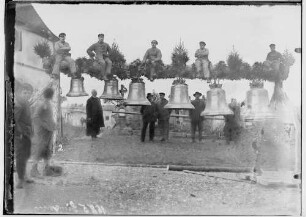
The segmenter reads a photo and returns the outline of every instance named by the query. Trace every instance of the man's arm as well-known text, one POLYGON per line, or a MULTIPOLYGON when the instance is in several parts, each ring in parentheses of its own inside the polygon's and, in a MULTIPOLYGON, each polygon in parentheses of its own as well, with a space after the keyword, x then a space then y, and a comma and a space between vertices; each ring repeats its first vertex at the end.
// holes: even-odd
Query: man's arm
POLYGON ((161 50, 159 48, 157 51, 157 56, 155 60, 156 61, 157 61, 161 60, 162 56, 161 50))
POLYGON ((71 50, 71 48, 69 44, 67 43, 64 45, 59 44, 61 43, 55 43, 55 47, 54 48, 56 53, 58 54, 62 54, 66 53, 71 50))
POLYGON ((87 54, 92 58, 96 55, 95 54, 93 51, 95 50, 95 44, 91 45, 87 50, 87 54))
POLYGON ((147 50, 143 58, 143 62, 142 60, 143 64, 147 59, 149 54, 149 50, 147 50))

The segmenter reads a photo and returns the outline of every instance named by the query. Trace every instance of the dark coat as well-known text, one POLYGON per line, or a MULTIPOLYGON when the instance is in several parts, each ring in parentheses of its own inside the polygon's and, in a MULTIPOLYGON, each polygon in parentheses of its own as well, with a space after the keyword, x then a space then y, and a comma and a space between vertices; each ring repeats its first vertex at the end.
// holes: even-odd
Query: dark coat
POLYGON ((141 115, 142 113, 143 121, 150 122, 155 122, 157 120, 158 112, 158 108, 156 103, 152 102, 151 101, 151 105, 142 106, 140 111, 141 115))
POLYGON ((168 105, 168 100, 164 99, 162 100, 158 103, 158 119, 161 120, 168 120, 170 117, 171 110, 170 109, 166 109, 164 108, 167 103, 168 105))
POLYGON ((101 104, 100 99, 96 97, 90 97, 87 101, 86 107, 87 121, 87 128, 86 126, 87 131, 86 132, 87 136, 95 136, 100 133, 100 127, 104 127, 105 126, 104 123, 103 112, 101 104))
POLYGON ((204 111, 205 107, 206 106, 204 101, 199 99, 200 100, 194 100, 190 103, 196 108, 191 110, 190 111, 190 115, 191 121, 201 121, 205 118, 204 117, 200 115, 203 111, 204 111))

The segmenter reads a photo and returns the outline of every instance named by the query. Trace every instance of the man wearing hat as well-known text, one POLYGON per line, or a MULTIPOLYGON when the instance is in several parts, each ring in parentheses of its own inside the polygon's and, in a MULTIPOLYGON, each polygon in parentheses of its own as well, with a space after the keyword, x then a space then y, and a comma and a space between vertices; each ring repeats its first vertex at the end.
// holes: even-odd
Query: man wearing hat
POLYGON ((277 71, 279 70, 280 64, 283 58, 281 53, 276 51, 276 45, 274 44, 270 44, 270 48, 271 50, 268 54, 266 58, 265 65, 272 68, 273 69, 277 71))
POLYGON ((70 44, 65 41, 66 35, 65 33, 61 33, 60 32, 59 37, 60 40, 56 42, 54 46, 55 56, 55 62, 53 67, 52 76, 52 77, 56 77, 59 76, 59 70, 61 61, 65 60, 66 61, 69 63, 69 68, 72 75, 72 77, 76 77, 76 68, 74 60, 71 58, 71 54, 69 52, 71 49, 70 44))
POLYGON ((205 101, 200 99, 200 98, 202 95, 201 93, 197 92, 195 92, 193 96, 196 98, 190 103, 196 108, 190 111, 191 126, 192 142, 195 142, 195 136, 196 128, 198 128, 199 132, 199 141, 203 140, 202 139, 203 121, 204 119, 202 115, 201 117, 201 112, 204 111, 205 107, 205 101))
POLYGON ((142 115, 143 120, 143 124, 141 134, 141 141, 144 142, 145 140, 146 131, 148 124, 149 126, 149 137, 150 141, 153 141, 154 137, 155 125, 155 123, 157 119, 158 111, 157 104, 153 102, 153 95, 150 93, 148 93, 147 96, 148 101, 150 101, 151 105, 146 105, 142 106, 140 112, 142 115))
POLYGON ((206 43, 202 41, 199 42, 200 47, 195 53, 196 60, 195 63, 196 68, 197 72, 201 74, 201 77, 208 78, 210 77, 210 71, 209 67, 210 63, 209 58, 208 60, 209 51, 206 47, 205 49, 206 43))
POLYGON ((111 53, 111 48, 108 44, 104 42, 104 34, 100 33, 99 35, 98 33, 98 42, 90 46, 87 50, 88 55, 93 59, 95 56, 95 59, 100 66, 101 70, 101 77, 103 80, 107 80, 107 79, 106 75, 109 75, 111 72, 112 66, 112 62, 109 57, 110 51, 111 53))
POLYGON ((168 105, 168 101, 169 100, 165 99, 165 93, 161 92, 160 94, 159 92, 160 100, 158 103, 158 124, 160 128, 162 137, 161 141, 165 141, 168 140, 169 134, 169 121, 171 110, 167 109, 164 108, 167 103, 168 105))
POLYGON ((151 48, 147 50, 144 56, 142 63, 147 63, 150 67, 150 76, 149 76, 151 81, 153 81, 153 76, 157 75, 156 74, 156 70, 157 64, 161 64, 162 53, 161 53, 160 49, 159 49, 155 46, 159 44, 158 43, 156 40, 152 40, 151 44, 152 46, 151 48))

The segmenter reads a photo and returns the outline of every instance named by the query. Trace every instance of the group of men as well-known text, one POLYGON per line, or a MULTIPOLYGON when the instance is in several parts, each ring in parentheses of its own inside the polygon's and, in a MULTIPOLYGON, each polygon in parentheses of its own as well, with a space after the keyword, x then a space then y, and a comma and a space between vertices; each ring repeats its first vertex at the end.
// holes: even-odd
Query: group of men
POLYGON ((18 182, 15 188, 23 188, 24 184, 34 182, 34 180, 30 179, 26 172, 27 162, 33 152, 33 165, 31 171, 31 176, 36 177, 40 176, 38 169, 38 161, 42 159, 44 160, 44 164, 43 175, 52 175, 52 170, 50 166, 50 160, 52 152, 51 148, 52 146, 53 131, 56 130, 56 124, 53 119, 53 113, 51 103, 54 94, 54 90, 51 88, 46 88, 43 93, 43 100, 36 105, 34 109, 34 113, 32 114, 29 100, 33 93, 33 87, 27 83, 16 82, 15 87, 15 95, 14 118, 15 123, 14 130, 14 144, 15 164, 18 177, 18 182), (31 146, 35 143, 34 147, 31 146))
MULTIPOLYGON (((161 141, 167 141, 169 138, 169 122, 171 111, 171 109, 166 109, 164 106, 168 104, 168 100, 164 98, 166 97, 164 92, 159 93, 160 100, 156 103, 153 99, 153 95, 150 93, 147 94, 147 98, 151 105, 146 105, 142 106, 140 112, 142 116, 143 123, 141 133, 141 142, 145 141, 147 127, 149 126, 149 140, 152 141, 154 140, 155 124, 157 120, 160 128, 161 136, 161 141)), ((190 110, 189 117, 190 115, 191 125, 192 142, 195 142, 195 137, 197 128, 199 132, 199 141, 202 141, 203 121, 203 116, 201 116, 201 112, 203 112, 205 108, 205 98, 201 99, 202 94, 196 91, 194 95, 195 99, 191 102, 195 109, 190 110)))
MULTIPOLYGON (((112 62, 110 58, 111 48, 108 44, 104 42, 104 34, 101 32, 98 36, 98 42, 94 43, 87 49, 87 53, 97 66, 97 67, 100 72, 100 79, 107 80, 108 78, 107 76, 111 74, 112 66, 112 62)), ((59 76, 60 63, 64 60, 68 62, 72 78, 76 77, 76 66, 74 61, 71 57, 70 53, 71 48, 68 42, 66 42, 66 33, 59 33, 59 41, 55 43, 54 49, 55 53, 55 62, 53 67, 52 76, 55 78, 59 76)), ((162 55, 161 50, 157 47, 158 43, 157 40, 152 40, 151 45, 152 47, 147 50, 143 58, 142 63, 148 66, 150 71, 149 78, 151 82, 156 74, 157 67, 161 64, 162 55)), ((198 44, 200 44, 200 48, 196 51, 195 55, 196 59, 195 64, 197 70, 201 75, 201 77, 206 78, 210 78, 210 62, 208 58, 209 51, 206 47, 205 49, 206 43, 202 41, 198 44)))

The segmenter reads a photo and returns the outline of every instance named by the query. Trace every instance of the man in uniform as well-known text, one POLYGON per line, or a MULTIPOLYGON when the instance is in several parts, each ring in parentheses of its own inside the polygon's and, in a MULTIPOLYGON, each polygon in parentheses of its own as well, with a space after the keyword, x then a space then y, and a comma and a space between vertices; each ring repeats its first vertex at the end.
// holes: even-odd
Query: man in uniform
POLYGON ((150 65, 150 76, 149 76, 151 81, 153 81, 153 76, 156 76, 156 71, 157 65, 161 63, 162 54, 160 50, 155 46, 159 44, 158 43, 156 40, 152 40, 151 44, 152 46, 151 48, 147 50, 144 56, 142 63, 146 63, 150 65))
POLYGON ((196 68, 198 73, 202 73, 201 76, 201 77, 208 78, 210 77, 210 73, 209 66, 210 63, 208 58, 209 52, 209 51, 206 47, 205 49, 206 43, 202 41, 200 43, 199 41, 200 48, 196 51, 195 56, 197 58, 195 62, 196 68))
POLYGON ((112 62, 109 57, 110 51, 111 53, 111 48, 108 44, 104 42, 104 34, 100 33, 102 34, 98 34, 98 42, 90 46, 87 50, 88 55, 89 55, 93 60, 95 56, 95 59, 101 67, 101 79, 106 80, 107 80, 107 75, 110 75, 112 67, 112 62))
POLYGON ((52 76, 53 77, 58 77, 60 72, 59 71, 61 61, 65 60, 66 61, 69 63, 69 68, 73 78, 76 77, 76 66, 74 61, 71 57, 71 55, 69 52, 71 49, 70 45, 65 41, 66 35, 65 33, 60 33, 59 36, 59 41, 55 43, 54 47, 55 53, 55 62, 53 67, 52 76))
POLYGON ((272 68, 273 70, 278 71, 279 71, 280 65, 281 62, 283 58, 280 52, 277 52, 275 48, 276 48, 276 45, 274 44, 270 44, 270 48, 271 50, 268 54, 266 58, 265 65, 272 68))
POLYGON ((191 110, 190 111, 191 126, 192 142, 195 142, 195 136, 196 128, 198 128, 199 132, 199 140, 201 143, 202 139, 203 121, 204 120, 203 116, 201 116, 202 111, 204 111, 205 107, 205 102, 199 98, 203 95, 201 93, 197 92, 195 92, 193 96, 196 98, 190 103, 196 108, 191 110))

